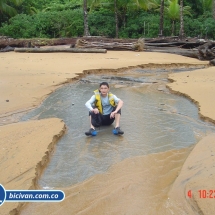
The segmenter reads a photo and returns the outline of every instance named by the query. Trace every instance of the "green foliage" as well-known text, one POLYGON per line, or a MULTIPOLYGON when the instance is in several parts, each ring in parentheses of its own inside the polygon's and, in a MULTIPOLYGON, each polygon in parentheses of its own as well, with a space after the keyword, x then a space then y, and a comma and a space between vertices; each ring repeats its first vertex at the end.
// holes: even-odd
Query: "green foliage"
POLYGON ((63 3, 59 1, 55 0, 55 2, 51 2, 45 6, 43 8, 44 13, 46 11, 60 11, 67 10, 71 9, 69 10, 77 9, 81 8, 82 4, 83 3, 77 0, 68 1, 64 1, 63 3))
MULTIPOLYGON (((83 0, 32 0, 24 1, 19 6, 15 5, 15 0, 0 0, 0 7, 4 3, 15 9, 19 14, 8 20, 6 13, 2 13, 0 18, 3 17, 3 20, 7 20, 0 29, 0 34, 10 36, 14 38, 33 38, 38 37, 43 38, 68 37, 83 36, 84 31, 83 18, 83 10, 82 6, 83 0)), ((118 0, 117 2, 119 21, 119 37, 124 38, 157 37, 159 30, 160 9, 159 8, 160 0, 118 0), (156 7, 157 7, 157 10, 148 10, 156 7), (137 6, 142 4, 142 8, 137 6)), ((215 21, 212 17, 211 8, 211 0, 184 0, 184 27, 186 36, 194 37, 200 35, 200 36, 215 39, 215 21), (186 16, 186 14, 190 15, 191 11, 190 7, 192 7, 192 14, 195 15, 191 18, 186 16)), ((115 37, 115 30, 114 7, 113 0, 90 0, 88 6, 89 11, 88 16, 90 32, 92 36, 100 36, 115 37)), ((168 36, 172 34, 172 22, 174 19, 174 28, 177 36, 179 29, 179 5, 177 0, 165 0, 165 5, 166 9, 169 8, 169 12, 164 15, 164 36, 168 36)))
POLYGON ((136 0, 137 2, 137 6, 138 4, 139 8, 141 8, 146 11, 150 10, 154 8, 157 8, 159 3, 157 2, 159 1, 153 0, 136 0))
MULTIPOLYGON (((159 14, 149 13, 142 10, 139 10, 135 12, 137 13, 129 13, 127 19, 127 24, 125 28, 121 28, 119 33, 120 37, 125 38, 131 38, 150 37, 157 37, 159 29, 159 14)), ((171 31, 171 27, 170 22, 171 21, 165 20, 164 25, 164 31, 166 35, 169 35, 171 31)))
POLYGON ((192 13, 193 17, 196 17, 197 15, 202 13, 202 7, 200 1, 202 0, 184 0, 184 5, 189 6, 190 6, 191 9, 192 7, 192 13))
POLYGON ((187 17, 186 16, 184 20, 185 26, 185 31, 187 36, 194 37, 206 38, 215 39, 215 27, 214 29, 215 24, 215 20, 212 18, 211 13, 207 13, 203 15, 196 19, 190 19, 187 17))
POLYGON ((23 0, 0 0, 0 14, 5 14, 9 16, 10 17, 11 17, 17 14, 17 12, 15 6, 18 6, 22 4, 23 0))
POLYGON ((95 11, 88 14, 89 16, 89 22, 90 32, 92 36, 103 36, 114 37, 115 35, 115 30, 114 17, 113 12, 110 11, 106 9, 100 9, 99 11, 95 11))
POLYGON ((213 11, 212 10, 212 4, 214 0, 184 0, 184 5, 190 6, 192 9, 193 13, 193 17, 198 18, 198 16, 200 16, 205 13, 213 11))
POLYGON ((178 3, 178 0, 169 0, 169 4, 168 7, 164 8, 166 9, 166 12, 168 16, 171 20, 175 20, 179 19, 180 15, 180 7, 178 3))
POLYGON ((74 10, 68 10, 57 12, 59 11, 51 12, 40 12, 31 16, 23 14, 18 15, 10 19, 10 24, 4 24, 0 30, 0 34, 11 36, 14 38, 27 38, 36 37, 49 38, 71 36, 79 36, 83 34, 83 24, 82 9, 78 9, 74 10))
POLYGON ((4 24, 2 28, 0 30, 0 34, 11 36, 17 38, 21 37, 24 38, 28 38, 36 36, 34 34, 36 31, 35 26, 31 24, 34 23, 34 18, 30 16, 28 16, 24 14, 21 14, 16 16, 12 18, 11 19, 11 23, 10 25, 4 24))
MULTIPOLYGON (((169 5, 165 6, 165 12, 170 19, 173 20, 179 20, 180 16, 180 6, 178 2, 178 0, 168 0, 168 4, 169 5)), ((183 8, 183 12, 184 16, 187 15, 192 16, 191 11, 191 7, 189 6, 184 6, 183 8)))
POLYGON ((212 9, 213 0, 200 0, 203 8, 203 12, 205 13, 207 11, 211 11, 212 9))

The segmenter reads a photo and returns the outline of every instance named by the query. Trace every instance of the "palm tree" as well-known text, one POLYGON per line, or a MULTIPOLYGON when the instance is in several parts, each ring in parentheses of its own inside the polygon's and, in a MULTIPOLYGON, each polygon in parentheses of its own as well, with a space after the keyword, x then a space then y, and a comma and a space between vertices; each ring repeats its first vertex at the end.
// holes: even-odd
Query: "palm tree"
POLYGON ((157 7, 157 1, 155 0, 136 0, 138 6, 144 10, 147 11, 155 7, 157 7))
POLYGON ((88 20, 87 5, 87 0, 83 0, 83 7, 84 21, 84 36, 90 36, 89 28, 88 24, 88 20))
POLYGON ((204 14, 206 11, 211 11, 211 8, 212 10, 214 0, 201 0, 203 10, 204 14))
POLYGON ((184 38, 184 27, 183 12, 183 0, 180 0, 180 27, 179 38, 182 39, 184 38))
MULTIPOLYGON (((169 6, 165 8, 165 10, 168 16, 172 21, 172 35, 175 35, 175 22, 180 19, 180 7, 178 3, 178 0, 169 0, 169 6)), ((191 8, 188 6, 184 6, 183 9, 183 15, 188 15, 192 16, 190 12, 191 8)))
POLYGON ((10 7, 10 3, 12 3, 17 6, 21 4, 24 1, 22 0, 0 0, 0 13, 9 15, 11 17, 17 14, 17 13, 16 9, 11 6, 10 7))
POLYGON ((170 0, 169 3, 169 5, 167 9, 167 13, 169 17, 172 21, 172 35, 176 34, 175 33, 175 22, 179 17, 179 9, 178 0, 170 0))
POLYGON ((164 0, 161 0, 160 11, 160 24, 159 29, 160 27, 159 32, 159 36, 163 36, 163 27, 164 13, 164 0))

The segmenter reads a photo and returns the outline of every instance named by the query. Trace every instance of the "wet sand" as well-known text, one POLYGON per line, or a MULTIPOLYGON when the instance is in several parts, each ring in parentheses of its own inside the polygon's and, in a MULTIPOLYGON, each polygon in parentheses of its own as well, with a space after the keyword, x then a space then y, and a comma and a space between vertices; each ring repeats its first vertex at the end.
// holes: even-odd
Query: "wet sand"
MULTIPOLYGON (((117 52, 110 51, 106 54, 82 54, 66 53, 33 54, 25 53, 0 53, 0 90, 1 94, 0 109, 0 123, 5 124, 14 120, 13 114, 9 121, 2 116, 11 115, 12 112, 18 113, 39 105, 44 98, 64 83, 70 81, 86 70, 101 69, 99 71, 123 68, 151 63, 158 64, 207 64, 209 63, 176 55, 159 53, 117 52)), ((59 214, 66 214, 72 206, 74 212, 69 214, 101 214, 101 210, 105 214, 138 214, 143 208, 142 195, 141 191, 148 186, 144 183, 149 178, 146 176, 159 175, 160 169, 156 162, 163 162, 160 166, 169 166, 168 158, 172 157, 173 151, 159 154, 133 158, 125 160, 112 167, 105 175, 97 175, 81 184, 65 189, 67 198, 55 206, 51 204, 39 204, 41 211, 46 210, 46 214, 59 214), (150 165, 150 161, 153 165, 152 172, 146 173, 139 171, 150 165), (110 176, 110 181, 103 180, 110 176), (125 198, 120 200, 121 195, 125 198), (72 201, 76 202, 71 206, 72 201), (129 174, 124 174, 127 170, 129 174)), ((26 171, 36 167, 42 160, 53 141, 60 137, 65 129, 64 124, 60 119, 50 119, 39 122, 27 122, 4 125, 0 127, 0 148, 7 148, 7 153, 1 152, 1 168, 11 167, 4 174, 4 178, 0 178, 0 183, 7 189, 29 189, 34 187, 37 176, 42 171, 26 171), (16 159, 24 158, 25 164, 29 163, 28 167, 24 168, 24 164, 20 164, 20 168, 26 173, 18 185, 15 178, 23 176, 23 172, 14 171, 19 168, 16 159), (38 127, 38 123, 42 124, 41 131, 38 127), (18 144, 24 144, 17 150, 18 144), (13 147, 8 144, 9 139, 13 147), (39 151, 35 157, 35 150, 39 151)), ((186 190, 207 189, 215 189, 212 183, 215 179, 213 167, 215 151, 213 144, 215 140, 215 136, 211 135, 200 141, 188 157, 181 170, 182 162, 175 170, 165 183, 155 181, 151 178, 147 183, 154 183, 157 187, 155 194, 162 198, 160 209, 165 210, 167 204, 169 214, 180 212, 179 207, 184 208, 192 214, 196 214, 195 210, 200 211, 204 214, 211 214, 214 210, 214 199, 200 199, 194 191, 192 199, 187 200, 186 190), (168 196, 160 191, 165 187, 168 196), (203 161, 203 155, 208 155, 203 161), (180 195, 177 194, 180 187, 180 195), (194 165, 199 162, 199 166, 194 165)), ((201 70, 170 75, 171 79, 177 81, 168 85, 173 91, 185 94, 194 100, 200 106, 200 114, 206 119, 215 120, 214 98, 215 88, 215 76, 214 67, 201 70)), ((13 208, 17 207, 18 212, 22 204, 12 203, 4 203, 0 210, 0 214, 7 214, 13 208)), ((182 153, 181 157, 175 160, 179 161, 185 159, 187 155, 182 153)), ((31 209, 27 206, 26 211, 31 209)), ((153 214, 153 209, 150 213, 153 214)))
POLYGON ((179 171, 190 150, 184 149, 179 150, 174 150, 162 153, 152 154, 145 156, 138 156, 134 158, 128 158, 110 168, 107 173, 96 175, 81 183, 68 188, 64 188, 66 199, 60 203, 46 204, 46 208, 43 203, 37 203, 27 206, 21 215, 34 214, 70 214, 77 215, 112 214, 130 214, 134 215, 147 214, 170 214, 165 206, 165 203, 167 199, 166 191, 170 188, 172 182, 176 178, 179 171))

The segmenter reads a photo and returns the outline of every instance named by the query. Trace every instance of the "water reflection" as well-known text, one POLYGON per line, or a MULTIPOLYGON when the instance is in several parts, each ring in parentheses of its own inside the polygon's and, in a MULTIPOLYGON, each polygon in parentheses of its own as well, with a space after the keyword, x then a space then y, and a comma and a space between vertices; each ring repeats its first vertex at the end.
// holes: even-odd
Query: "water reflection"
POLYGON ((58 143, 54 154, 39 183, 43 187, 59 187, 68 186, 82 181, 96 174, 105 172, 111 165, 129 157, 153 153, 186 147, 197 142, 198 139, 210 132, 215 132, 214 126, 199 119, 197 107, 187 99, 176 95, 170 94, 168 90, 158 91, 158 84, 146 85, 150 82, 155 83, 167 80, 156 71, 153 76, 140 71, 133 71, 134 76, 141 81, 137 82, 130 80, 131 72, 123 74, 124 78, 122 82, 120 80, 107 75, 104 76, 92 75, 76 83, 67 85, 58 90, 47 98, 41 106, 24 116, 21 120, 38 119, 57 117, 63 119, 67 126, 68 131, 58 143), (122 111, 121 126, 125 133, 122 137, 112 135, 113 126, 99 128, 97 137, 85 137, 84 132, 89 129, 88 111, 84 105, 102 80, 107 80, 112 84, 111 92, 115 94, 125 102, 122 111), (113 87, 117 84, 123 84, 127 87, 117 88, 113 87), (138 77, 145 75, 142 79, 138 77))

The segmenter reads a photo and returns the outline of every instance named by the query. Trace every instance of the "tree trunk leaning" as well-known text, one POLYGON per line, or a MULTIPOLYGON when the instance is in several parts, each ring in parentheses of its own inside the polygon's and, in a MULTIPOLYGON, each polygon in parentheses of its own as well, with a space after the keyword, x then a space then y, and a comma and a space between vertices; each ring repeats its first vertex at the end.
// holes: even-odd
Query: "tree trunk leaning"
POLYGON ((83 0, 83 6, 84 20, 84 35, 86 36, 90 36, 89 28, 88 24, 88 20, 87 7, 87 0, 83 0))
POLYGON ((213 17, 215 20, 215 0, 213 0, 213 17))
POLYGON ((163 35, 163 27, 164 13, 164 0, 161 0, 160 13, 160 21, 159 32, 159 36, 162 37, 163 35))
POLYGON ((184 37, 184 25, 183 10, 183 0, 180 0, 180 27, 179 38, 182 40, 184 37))
POLYGON ((115 20, 115 24, 116 30, 115 28, 116 32, 116 38, 119 38, 119 28, 118 24, 119 26, 118 21, 118 13, 117 4, 117 0, 114 0, 114 6, 115 20))

